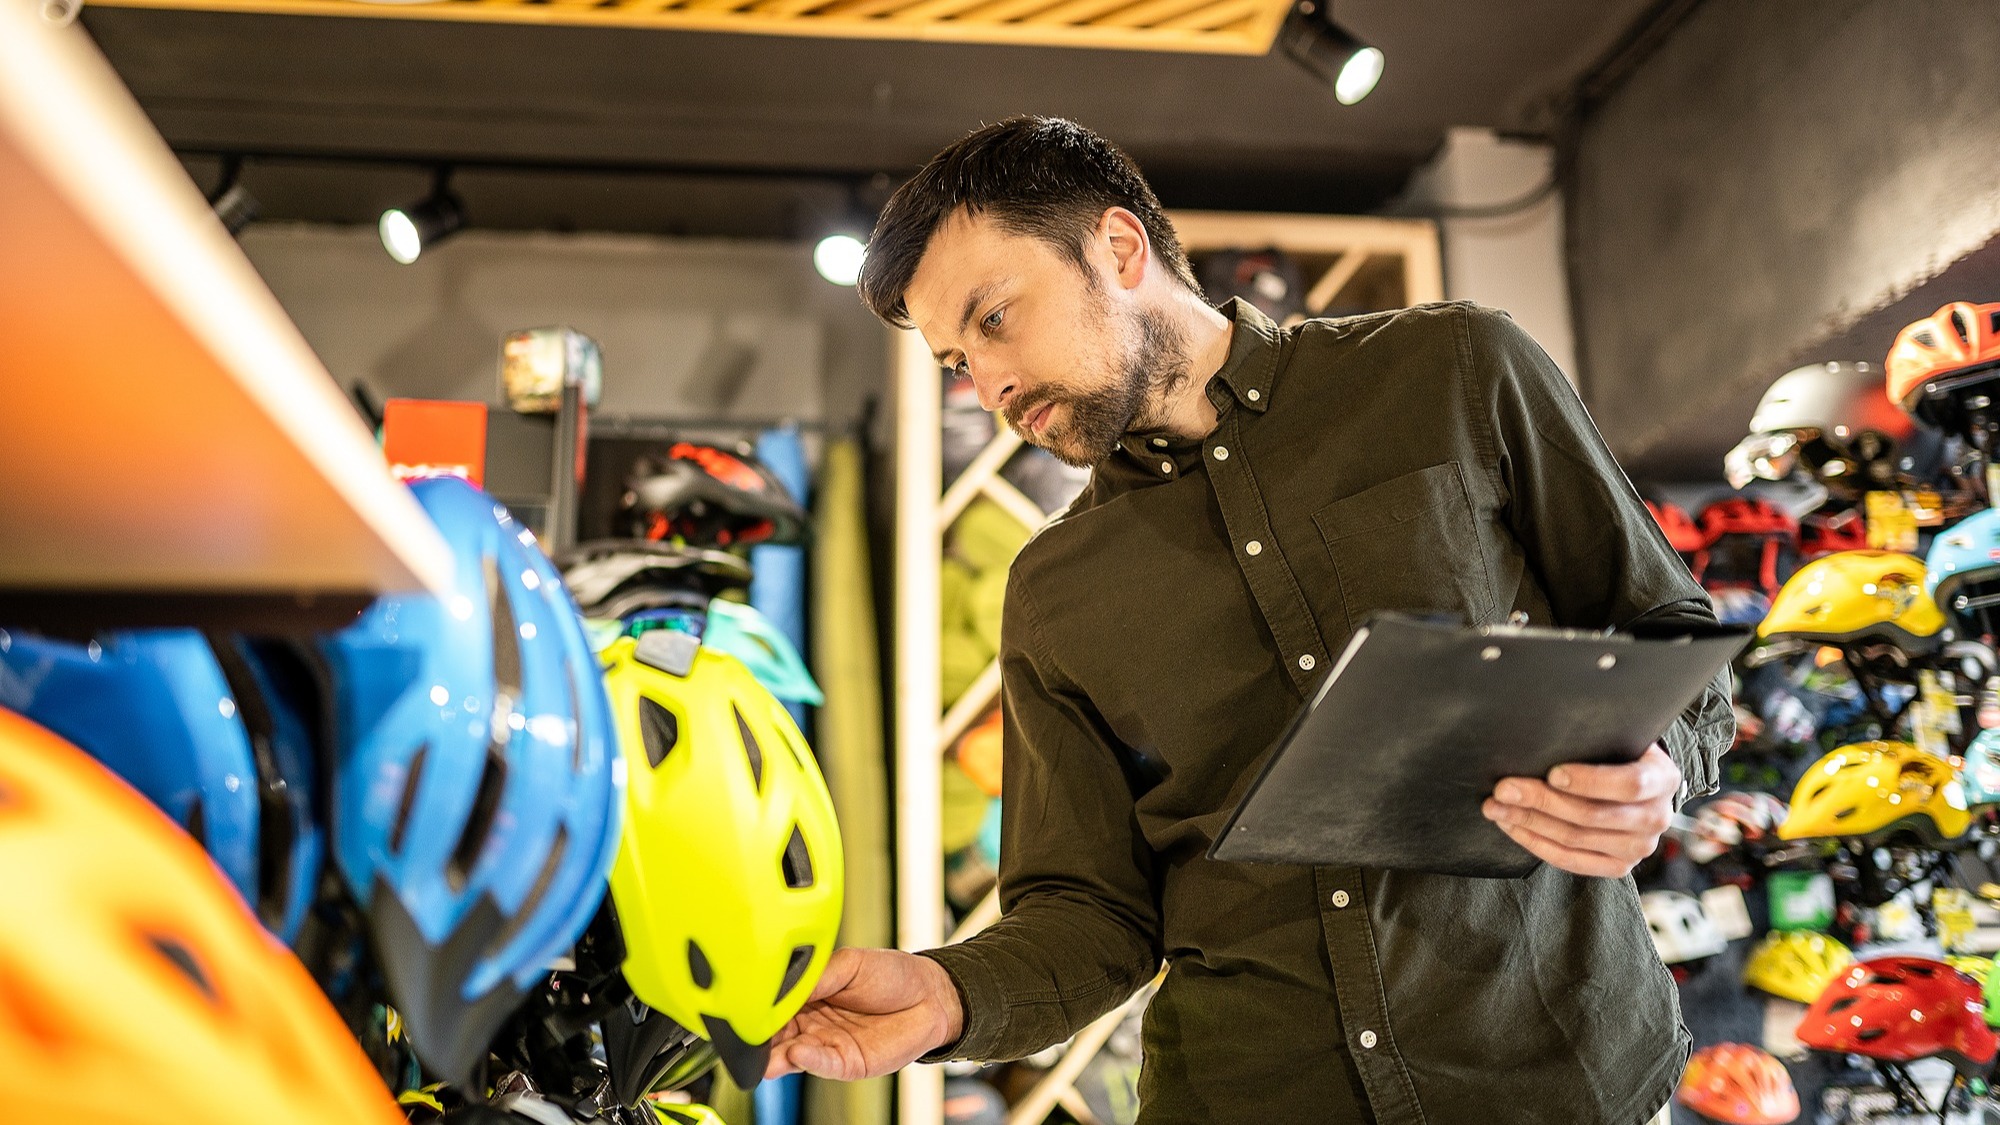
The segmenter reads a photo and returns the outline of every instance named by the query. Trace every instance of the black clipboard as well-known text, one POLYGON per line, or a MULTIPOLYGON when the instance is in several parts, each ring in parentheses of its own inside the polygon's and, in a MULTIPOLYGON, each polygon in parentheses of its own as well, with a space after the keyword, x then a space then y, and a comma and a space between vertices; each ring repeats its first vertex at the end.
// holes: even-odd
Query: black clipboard
POLYGON ((1209 857, 1222 861, 1387 868, 1484 877, 1520 877, 1540 862, 1484 817, 1480 807, 1504 776, 1541 776, 1564 762, 1617 763, 1638 758, 1751 638, 1747 628, 1718 626, 1672 634, 1628 635, 1513 626, 1470 627, 1396 614, 1379 614, 1366 621, 1290 726, 1209 850, 1209 857))

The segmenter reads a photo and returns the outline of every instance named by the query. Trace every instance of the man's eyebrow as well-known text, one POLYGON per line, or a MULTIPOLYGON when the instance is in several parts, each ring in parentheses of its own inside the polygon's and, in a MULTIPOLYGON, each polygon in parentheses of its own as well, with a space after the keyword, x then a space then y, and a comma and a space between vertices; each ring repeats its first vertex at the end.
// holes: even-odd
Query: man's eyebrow
MULTIPOLYGON (((1010 277, 986 282, 974 288, 967 296, 960 321, 957 327, 957 334, 962 335, 969 325, 979 306, 991 297, 993 293, 1011 281, 1010 277)), ((943 351, 934 352, 934 357, 941 365, 951 348, 943 351)))

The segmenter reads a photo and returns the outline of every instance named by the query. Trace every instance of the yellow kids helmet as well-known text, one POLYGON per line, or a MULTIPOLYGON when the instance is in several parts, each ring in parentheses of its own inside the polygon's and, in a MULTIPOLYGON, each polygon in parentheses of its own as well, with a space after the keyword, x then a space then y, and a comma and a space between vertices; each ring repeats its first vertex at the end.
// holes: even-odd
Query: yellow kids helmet
POLYGON ((1910 828, 1932 845, 1965 834, 1971 823, 1964 787, 1950 763, 1906 742, 1875 741, 1844 746, 1825 755, 1809 768, 1795 787, 1786 818, 1777 834, 1787 840, 1829 837, 1872 837, 1897 828, 1910 828))
POLYGON ((736 1085, 748 1091, 763 1077, 773 1036, 800 1010, 825 968, 838 930, 843 892, 843 852, 833 803, 815 759, 788 713, 739 661, 666 629, 617 640, 601 654, 619 742, 628 762, 627 820, 610 878, 611 897, 627 951, 623 972, 637 999, 711 1042, 736 1085))
POLYGON ((1851 951, 1837 940, 1824 934, 1805 931, 1772 931, 1756 946, 1746 961, 1743 977, 1745 984, 1780 997, 1807 1004, 1814 1002, 1830 981, 1854 960, 1851 951))
POLYGON ((1787 637, 1819 644, 1838 644, 1868 640, 1886 641, 1913 653, 1936 649, 1946 620, 1925 589, 1925 563, 1911 555, 1881 550, 1856 550, 1833 553, 1805 564, 1781 587, 1757 633, 1760 638, 1787 637))

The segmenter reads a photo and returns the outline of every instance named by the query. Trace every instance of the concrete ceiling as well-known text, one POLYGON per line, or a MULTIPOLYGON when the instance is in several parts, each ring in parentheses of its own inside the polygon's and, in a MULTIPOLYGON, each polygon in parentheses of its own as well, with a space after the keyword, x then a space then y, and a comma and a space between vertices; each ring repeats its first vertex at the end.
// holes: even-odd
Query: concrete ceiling
POLYGON ((1344 0, 1335 9, 1343 24, 1387 53, 1386 78, 1359 107, 1339 107, 1327 90, 1285 56, 1237 57, 374 19, 251 15, 89 7, 83 21, 164 134, 204 183, 218 175, 217 153, 252 153, 244 175, 266 218, 369 223, 383 206, 420 195, 430 180, 425 162, 458 162, 455 183, 477 225, 502 228, 623 230, 749 237, 803 237, 851 207, 866 212, 942 145, 981 123, 1024 111, 1070 116, 1114 138, 1142 162, 1168 206, 1342 212, 1371 211, 1392 196, 1452 124, 1538 132, 1580 76, 1653 16, 1661 0, 1344 0))

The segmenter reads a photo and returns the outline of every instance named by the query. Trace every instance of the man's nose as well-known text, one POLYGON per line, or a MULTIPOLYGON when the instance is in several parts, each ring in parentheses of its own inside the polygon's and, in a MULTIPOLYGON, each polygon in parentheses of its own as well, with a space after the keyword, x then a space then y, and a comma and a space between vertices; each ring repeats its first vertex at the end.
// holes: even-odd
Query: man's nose
POLYGON ((976 388, 982 408, 990 412, 1003 409, 1019 392, 1018 380, 1009 375, 983 373, 968 362, 968 370, 976 388))

